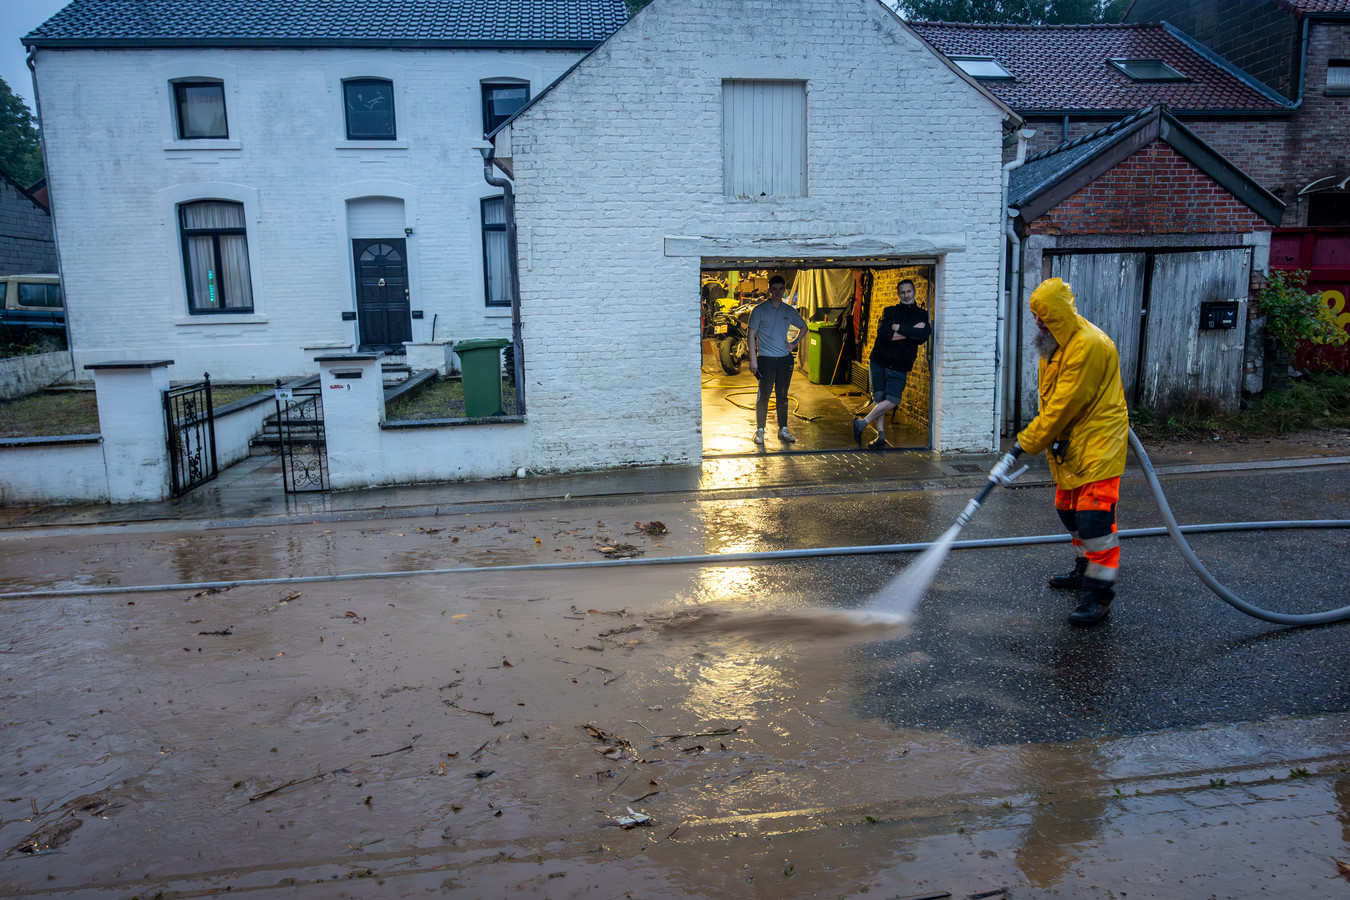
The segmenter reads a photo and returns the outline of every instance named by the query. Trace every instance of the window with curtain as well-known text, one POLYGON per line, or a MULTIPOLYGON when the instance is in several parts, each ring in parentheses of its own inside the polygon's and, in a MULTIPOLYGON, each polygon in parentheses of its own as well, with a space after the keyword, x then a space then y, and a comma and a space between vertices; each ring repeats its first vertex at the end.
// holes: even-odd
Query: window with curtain
POLYGON ((173 83, 179 140, 228 138, 228 130, 223 83, 218 81, 181 81, 173 83))
POLYGON ((493 307, 510 306, 511 300, 508 289, 507 266, 508 260, 505 209, 504 199, 499 196, 481 199, 481 208, 486 306, 493 307))
POLYGON ((254 311, 243 204, 227 201, 211 200, 183 204, 179 208, 189 310, 190 314, 249 313, 254 311))
POLYGON ((800 81, 724 80, 723 90, 724 194, 729 197, 744 198, 806 196, 808 192, 807 173, 807 117, 806 82, 800 81))
POLYGON ((396 140, 396 130, 393 86, 391 81, 383 79, 351 79, 343 82, 347 140, 396 140))

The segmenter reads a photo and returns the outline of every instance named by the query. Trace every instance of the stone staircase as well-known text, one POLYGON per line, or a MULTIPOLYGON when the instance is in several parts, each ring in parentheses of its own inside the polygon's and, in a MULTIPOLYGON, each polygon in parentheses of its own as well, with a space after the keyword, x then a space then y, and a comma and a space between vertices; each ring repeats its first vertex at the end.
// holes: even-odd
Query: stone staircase
MULTIPOLYGON (((387 402, 394 396, 416 386, 435 374, 434 369, 414 374, 404 355, 386 357, 382 362, 382 381, 387 402)), ((274 455, 280 453, 281 437, 277 415, 273 413, 266 420, 261 431, 249 441, 249 456, 274 455)), ((316 424, 292 424, 292 442, 317 441, 322 418, 316 424)), ((317 377, 293 382, 293 385, 317 383, 317 377)))

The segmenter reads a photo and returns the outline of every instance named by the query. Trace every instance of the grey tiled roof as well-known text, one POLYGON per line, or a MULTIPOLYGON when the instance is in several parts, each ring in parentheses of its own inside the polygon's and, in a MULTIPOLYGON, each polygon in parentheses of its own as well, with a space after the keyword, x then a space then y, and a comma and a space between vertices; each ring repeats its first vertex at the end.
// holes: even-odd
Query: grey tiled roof
POLYGON ((487 45, 592 46, 603 41, 627 20, 624 0, 76 0, 25 37, 25 44, 36 46, 375 46, 482 46, 487 45))
POLYGON ((1013 170, 1009 176, 1008 204, 1017 208, 1122 138, 1132 125, 1155 112, 1155 108, 1149 108, 1070 142, 1029 157, 1025 164, 1013 170))

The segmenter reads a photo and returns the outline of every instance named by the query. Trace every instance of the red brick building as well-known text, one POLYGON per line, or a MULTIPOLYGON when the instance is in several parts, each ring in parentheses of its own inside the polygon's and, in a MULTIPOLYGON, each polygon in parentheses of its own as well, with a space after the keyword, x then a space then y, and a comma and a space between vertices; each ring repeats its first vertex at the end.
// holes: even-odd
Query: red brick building
MULTIPOLYGON (((1163 107, 1153 107, 1061 146, 1032 156, 1010 173, 1008 195, 1010 213, 1015 211, 1011 294, 1023 299, 1014 317, 1012 351, 1023 346, 1032 324, 1024 300, 1043 277, 1061 277, 1073 285, 1079 310, 1111 336, 1118 347, 1127 400, 1156 408, 1202 396, 1236 409, 1243 389, 1253 389, 1261 348, 1248 346, 1248 288, 1254 267, 1263 268, 1269 253, 1271 232, 1282 216, 1284 204, 1216 152, 1163 107)), ((1018 384, 1010 392, 1023 400, 1015 419, 1034 411, 1035 358, 1023 353, 1018 384)))

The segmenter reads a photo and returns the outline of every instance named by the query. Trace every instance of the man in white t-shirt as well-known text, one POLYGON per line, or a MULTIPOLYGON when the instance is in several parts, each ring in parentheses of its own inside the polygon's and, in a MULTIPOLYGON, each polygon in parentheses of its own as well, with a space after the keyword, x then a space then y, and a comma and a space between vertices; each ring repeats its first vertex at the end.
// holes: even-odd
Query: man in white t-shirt
POLYGON ((759 380, 756 407, 757 428, 754 438, 756 444, 763 445, 769 394, 774 393, 780 440, 789 443, 797 440, 787 427, 789 408, 788 392, 793 369, 793 353, 807 329, 806 323, 794 307, 783 302, 786 281, 776 274, 769 280, 769 299, 757 305, 751 313, 748 325, 749 369, 759 380), (798 330, 795 338, 789 342, 788 332, 794 325, 798 330))

